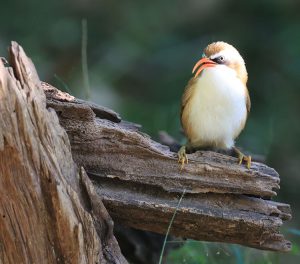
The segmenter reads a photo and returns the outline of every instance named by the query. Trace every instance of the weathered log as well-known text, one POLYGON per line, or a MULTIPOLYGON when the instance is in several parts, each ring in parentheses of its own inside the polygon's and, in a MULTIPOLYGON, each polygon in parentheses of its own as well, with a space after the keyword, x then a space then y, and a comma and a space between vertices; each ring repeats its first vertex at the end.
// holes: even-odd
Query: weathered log
MULTIPOLYGON (((133 227, 165 234, 166 230, 181 194, 185 190, 186 194, 179 208, 171 230, 171 234, 202 240, 236 243, 256 248, 280 251, 288 251, 292 245, 278 231, 284 220, 291 219, 290 205, 269 201, 279 188, 279 177, 275 170, 259 163, 253 163, 251 170, 237 164, 237 160, 232 157, 208 151, 199 152, 189 155, 190 162, 181 172, 177 163, 176 154, 139 131, 139 126, 122 120, 115 112, 75 98, 59 91, 50 85, 36 81, 33 86, 37 89, 42 86, 46 94, 47 102, 51 115, 51 120, 48 127, 48 120, 38 120, 32 128, 45 128, 35 134, 42 138, 48 130, 58 130, 53 123, 56 117, 50 109, 54 108, 59 118, 60 123, 65 129, 70 140, 73 157, 77 165, 84 167, 92 180, 96 191, 85 208, 90 209, 90 204, 101 197, 105 205, 116 222, 133 227)), ((21 54, 18 50, 11 49, 13 72, 23 87, 35 74, 33 66, 23 62, 21 54), (21 67, 23 75, 19 73, 21 67)), ((46 136, 43 142, 47 141, 56 151, 51 151, 43 145, 37 150, 46 149, 45 153, 50 156, 53 164, 64 166, 65 170, 70 169, 71 164, 67 153, 64 159, 55 152, 68 141, 62 129, 57 132, 64 140, 58 141, 46 136)), ((35 107, 35 99, 27 89, 22 88, 30 100, 34 113, 40 113, 35 107)), ((85 193, 79 185, 72 193, 83 198, 78 201, 84 201, 85 193)), ((68 186, 76 186, 76 178, 69 176, 68 186)), ((40 197, 51 197, 52 193, 47 193, 44 189, 40 197)), ((34 145, 26 136, 26 147, 34 145)), ((3 136, 0 136, 0 146, 4 146, 3 136)), ((93 223, 97 222, 97 216, 93 215, 93 223)), ((12 69, 6 69, 12 76, 12 69)), ((29 115, 31 122, 34 116, 29 115)), ((43 210, 48 210, 44 204, 43 210)), ((98 207, 93 207, 92 213, 98 207)), ((23 129, 24 123, 19 124, 23 129)), ((10 105, 16 105, 11 101, 10 105)))
MULTIPOLYGON (((46 99, 39 78, 33 65, 19 45, 13 42, 10 48, 10 62, 12 69, 0 61, 0 213, 0 263, 128 263, 121 253, 116 240, 113 235, 113 223, 83 168, 77 167, 72 158, 69 140, 65 131, 60 125, 55 111, 46 108, 46 99)), ((110 112, 105 110, 106 114, 111 117, 110 112)))
POLYGON ((236 158, 209 151, 198 152, 189 156, 189 165, 181 172, 175 162, 177 158, 175 153, 171 152, 169 148, 151 140, 149 136, 139 132, 136 125, 128 122, 116 122, 98 117, 88 104, 79 103, 75 97, 66 102, 67 95, 63 95, 64 100, 60 100, 61 92, 54 92, 50 85, 43 83, 47 98, 47 105, 57 111, 62 125, 66 130, 70 138, 73 154, 76 162, 86 168, 90 175, 102 177, 115 177, 122 180, 162 187, 167 191, 180 192, 184 189, 191 193, 206 193, 210 192, 246 194, 263 197, 273 197, 279 188, 279 176, 275 170, 260 163, 253 162, 251 170, 237 164, 236 158))
POLYGON ((279 251, 290 251, 291 245, 278 231, 284 220, 291 219, 290 205, 269 201, 279 188, 279 176, 275 170, 261 163, 253 162, 250 171, 244 166, 238 165, 236 158, 209 151, 197 152, 189 156, 189 164, 185 166, 184 170, 180 171, 176 156, 169 148, 154 141, 148 136, 138 131, 137 126, 123 121, 99 117, 89 105, 82 102, 78 103, 77 99, 61 100, 61 93, 49 85, 44 83, 48 106, 54 108, 58 113, 61 125, 66 129, 70 139, 73 156, 77 164, 84 166, 93 181, 97 191, 115 221, 132 227, 164 234, 176 206, 178 198, 184 189, 186 193, 170 232, 175 235, 202 240, 235 243, 258 248, 279 251))

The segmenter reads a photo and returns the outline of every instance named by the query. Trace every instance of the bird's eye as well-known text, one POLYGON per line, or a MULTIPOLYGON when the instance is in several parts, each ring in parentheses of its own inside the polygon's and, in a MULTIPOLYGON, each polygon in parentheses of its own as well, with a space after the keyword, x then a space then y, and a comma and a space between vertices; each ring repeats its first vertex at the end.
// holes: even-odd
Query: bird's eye
POLYGON ((223 56, 219 56, 212 61, 214 61, 219 64, 224 64, 225 62, 225 57, 223 56))
POLYGON ((225 57, 223 56, 219 56, 211 60, 214 61, 216 63, 220 64, 224 64, 225 62, 225 57))

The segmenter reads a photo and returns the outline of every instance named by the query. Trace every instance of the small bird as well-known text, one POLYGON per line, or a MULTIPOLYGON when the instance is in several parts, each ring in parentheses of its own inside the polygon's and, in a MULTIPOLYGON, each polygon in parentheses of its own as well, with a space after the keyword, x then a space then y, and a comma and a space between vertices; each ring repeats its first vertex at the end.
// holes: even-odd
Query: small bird
POLYGON ((194 149, 209 148, 227 150, 233 149, 237 153, 239 165, 245 160, 248 169, 251 165, 251 156, 245 156, 241 151, 234 147, 235 140, 244 128, 251 105, 248 90, 246 85, 248 76, 244 60, 237 50, 231 45, 222 41, 218 41, 210 44, 205 48, 201 59, 195 65, 192 71, 195 75, 188 83, 183 93, 181 107, 181 123, 185 134, 188 140, 187 145, 181 147, 178 153, 178 162, 181 163, 181 170, 188 161, 186 152, 194 149))

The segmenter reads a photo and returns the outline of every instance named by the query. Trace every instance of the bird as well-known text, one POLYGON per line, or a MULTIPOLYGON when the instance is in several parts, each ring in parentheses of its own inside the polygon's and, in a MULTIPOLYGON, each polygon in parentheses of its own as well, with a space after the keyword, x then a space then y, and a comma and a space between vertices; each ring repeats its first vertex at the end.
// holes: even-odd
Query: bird
POLYGON ((210 148, 224 150, 233 150, 237 155, 239 164, 245 162, 248 169, 251 167, 251 156, 244 155, 239 149, 235 147, 235 140, 244 128, 251 108, 251 103, 247 85, 248 75, 244 60, 236 48, 226 42, 220 41, 209 44, 203 51, 202 58, 195 65, 192 71, 194 75, 188 83, 183 93, 181 103, 181 112, 180 117, 183 130, 188 141, 186 145, 181 146, 178 152, 178 162, 181 163, 181 171, 188 162, 187 152, 194 149, 205 149, 210 148))

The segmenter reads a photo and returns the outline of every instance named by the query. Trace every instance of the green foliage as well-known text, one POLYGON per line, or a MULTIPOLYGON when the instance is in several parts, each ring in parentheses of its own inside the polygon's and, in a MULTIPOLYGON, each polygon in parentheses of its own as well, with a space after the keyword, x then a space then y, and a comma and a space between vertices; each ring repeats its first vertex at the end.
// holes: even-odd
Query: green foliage
POLYGON ((285 263, 299 263, 299 245, 295 244, 294 243, 292 252, 288 254, 286 253, 277 253, 258 250, 244 247, 236 245, 232 245, 217 243, 201 242, 192 240, 188 240, 185 242, 177 242, 181 245, 178 249, 171 251, 166 260, 165 264, 224 264, 222 263, 231 264, 278 264, 285 263))
POLYGON ((300 260, 300 229, 288 228, 281 230, 289 240, 291 240, 293 245, 290 253, 283 253, 264 251, 245 247, 238 245, 233 245, 220 243, 202 242, 193 240, 179 241, 181 240, 168 241, 169 244, 174 244, 178 247, 170 252, 166 259, 166 264, 219 264, 223 263, 230 264, 279 264, 286 263, 290 264, 294 263, 297 264, 300 260), (288 235, 292 233, 292 236, 288 235))

